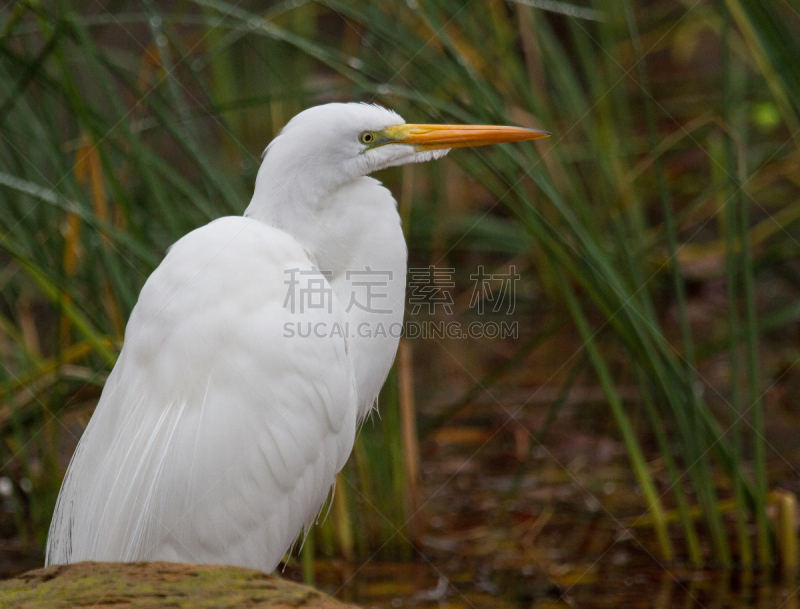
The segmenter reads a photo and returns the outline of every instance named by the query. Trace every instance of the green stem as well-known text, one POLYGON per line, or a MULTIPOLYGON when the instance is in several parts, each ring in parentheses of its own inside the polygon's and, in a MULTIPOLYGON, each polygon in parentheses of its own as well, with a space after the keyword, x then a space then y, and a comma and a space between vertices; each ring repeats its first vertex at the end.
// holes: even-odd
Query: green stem
POLYGON ((314 576, 314 549, 315 543, 314 534, 315 532, 312 526, 312 530, 308 532, 301 551, 302 574, 304 583, 314 586, 315 577, 314 576))
POLYGON ((739 236, 742 251, 741 260, 745 301, 745 328, 747 373, 752 426, 754 455, 757 544, 759 561, 763 566, 772 563, 771 535, 766 514, 767 478, 766 469, 766 455, 763 414, 763 404, 761 398, 758 347, 758 328, 755 295, 752 253, 748 230, 749 222, 749 205, 742 194, 741 185, 743 181, 744 168, 740 162, 737 190, 739 212, 739 236))
MULTIPOLYGON (((733 479, 736 505, 736 521, 741 565, 748 567, 752 566, 753 560, 751 543, 747 528, 747 506, 745 500, 741 467, 741 404, 739 388, 739 350, 740 332, 737 305, 737 270, 736 217, 735 200, 738 195, 733 195, 734 184, 731 177, 733 170, 733 154, 731 138, 725 137, 725 150, 727 173, 727 186, 724 192, 726 196, 724 221, 726 252, 726 269, 728 284, 729 356, 730 376, 730 401, 735 413, 732 428, 732 458, 736 463, 733 479)), ((723 75, 724 79, 723 120, 730 124, 731 92, 731 84, 729 40, 730 18, 729 13, 723 7, 724 21, 722 40, 723 75)))
MULTIPOLYGON (((705 444, 698 414, 701 406, 695 391, 696 375, 694 363, 693 342, 687 313, 685 287, 677 254, 677 230, 667 187, 661 156, 654 162, 663 214, 673 283, 678 310, 681 335, 684 351, 685 386, 686 398, 689 405, 690 425, 696 436, 695 446, 690 448, 690 467, 698 466, 701 483, 697 488, 698 496, 702 499, 716 556, 720 563, 728 567, 731 563, 730 551, 717 501, 716 491, 706 458, 698 449, 705 444)), ((625 12, 638 69, 640 84, 644 93, 645 114, 650 140, 650 144, 654 149, 657 145, 657 137, 653 105, 650 95, 645 60, 630 0, 625 1, 625 12)))
POLYGON ((652 517, 663 560, 672 561, 674 557, 674 550, 669 535, 665 514, 651 475, 649 471, 641 448, 629 419, 624 409, 608 368, 594 341, 594 334, 572 289, 564 278, 558 267, 554 266, 553 273, 564 297, 581 336, 587 353, 593 365, 623 439, 634 474, 640 486, 652 517))
POLYGON ((703 558, 698 536, 690 514, 686 497, 681 484, 682 477, 674 460, 665 431, 648 387, 648 381, 640 366, 635 364, 638 385, 642 393, 642 400, 668 473, 670 481, 671 489, 675 497, 678 513, 684 529, 690 561, 695 566, 700 568, 703 564, 703 558))

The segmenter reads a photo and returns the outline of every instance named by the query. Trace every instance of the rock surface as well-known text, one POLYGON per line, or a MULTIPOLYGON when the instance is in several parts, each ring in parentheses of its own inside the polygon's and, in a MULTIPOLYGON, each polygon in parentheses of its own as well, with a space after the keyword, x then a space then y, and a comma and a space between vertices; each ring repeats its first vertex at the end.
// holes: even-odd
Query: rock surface
POLYGON ((220 565, 193 565, 161 562, 145 563, 112 563, 83 562, 70 565, 54 566, 25 573, 13 579, 0 582, 0 607, 32 609, 58 609, 70 607, 110 607, 121 609, 138 607, 203 608, 225 608, 229 607, 291 609, 313 608, 332 609, 358 609, 353 605, 346 605, 312 588, 254 570, 220 565))

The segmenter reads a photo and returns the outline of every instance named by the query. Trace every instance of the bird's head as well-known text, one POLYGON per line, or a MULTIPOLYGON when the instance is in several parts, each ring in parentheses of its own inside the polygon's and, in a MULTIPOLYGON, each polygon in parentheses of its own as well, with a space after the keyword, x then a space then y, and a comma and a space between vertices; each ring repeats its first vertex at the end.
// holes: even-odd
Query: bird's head
POLYGON ((259 175, 259 181, 267 177, 278 186, 301 179, 311 179, 319 188, 329 189, 384 168, 441 158, 452 148, 528 140, 546 137, 551 134, 539 130, 505 126, 408 124, 397 113, 376 105, 360 103, 330 103, 305 110, 294 117, 266 149, 262 172, 268 172, 268 176, 259 175))

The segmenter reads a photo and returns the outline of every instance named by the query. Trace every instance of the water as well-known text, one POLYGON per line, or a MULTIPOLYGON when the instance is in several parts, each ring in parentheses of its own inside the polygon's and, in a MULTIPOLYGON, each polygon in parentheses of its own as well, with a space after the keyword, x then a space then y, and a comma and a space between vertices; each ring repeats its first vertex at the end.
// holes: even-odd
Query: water
POLYGON ((694 570, 677 567, 663 569, 647 564, 619 567, 609 563, 574 563, 552 570, 535 567, 523 571, 502 569, 443 574, 439 567, 427 564, 370 563, 349 572, 341 564, 321 563, 317 567, 317 586, 341 599, 367 607, 391 608, 404 607, 434 607, 556 609, 566 608, 597 609, 724 609, 796 609, 800 604, 797 578, 765 572, 712 570, 694 570))

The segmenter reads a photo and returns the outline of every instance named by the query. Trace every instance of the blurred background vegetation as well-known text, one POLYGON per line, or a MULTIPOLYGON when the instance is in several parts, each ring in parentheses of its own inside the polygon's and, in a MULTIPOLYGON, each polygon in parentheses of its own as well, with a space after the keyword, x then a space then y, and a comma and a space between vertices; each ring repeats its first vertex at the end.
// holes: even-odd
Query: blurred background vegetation
POLYGON ((461 341, 444 338, 406 340, 380 400, 380 415, 364 425, 326 517, 308 538, 299 558, 286 558, 290 570, 347 585, 366 563, 425 563, 443 578, 444 561, 467 551, 478 557, 453 569, 493 564, 501 552, 522 552, 514 568, 531 563, 558 579, 551 565, 587 553, 601 557, 620 542, 659 565, 797 567, 794 496, 798 489, 800 286, 800 62, 800 8, 791 2, 672 0, 601 2, 530 0, 285 1, 268 3, 213 0, 76 2, 28 0, 0 7, 0 502, 5 573, 38 565, 64 469, 121 347, 126 321, 146 278, 177 238, 216 217, 245 210, 264 146, 294 114, 311 105, 331 101, 369 101, 392 107, 410 121, 511 124, 552 130, 549 140, 455 152, 442 162, 380 173, 400 202, 413 265, 455 268, 456 318, 472 320, 470 275, 481 265, 498 273, 513 266, 522 275, 513 320, 520 323, 517 339, 461 341), (542 554, 532 531, 543 540, 567 555, 542 554))

